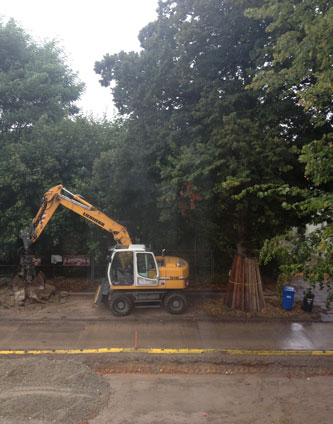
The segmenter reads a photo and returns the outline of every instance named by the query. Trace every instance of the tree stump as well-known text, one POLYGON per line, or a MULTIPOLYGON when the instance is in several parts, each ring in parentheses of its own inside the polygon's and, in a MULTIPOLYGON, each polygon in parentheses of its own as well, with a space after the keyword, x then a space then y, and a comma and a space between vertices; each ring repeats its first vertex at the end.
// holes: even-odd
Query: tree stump
POLYGON ((225 305, 231 308, 243 311, 252 312, 258 312, 265 307, 264 295, 263 294, 261 277, 257 259, 244 257, 240 255, 235 255, 230 273, 225 300, 225 305))

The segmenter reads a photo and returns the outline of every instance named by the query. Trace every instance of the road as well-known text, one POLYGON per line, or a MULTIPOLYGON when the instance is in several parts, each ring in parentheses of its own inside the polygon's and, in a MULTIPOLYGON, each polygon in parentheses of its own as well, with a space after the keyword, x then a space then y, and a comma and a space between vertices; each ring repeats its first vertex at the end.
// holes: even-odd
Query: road
POLYGON ((121 318, 113 317, 103 304, 95 308, 91 308, 91 300, 83 298, 79 300, 74 298, 74 306, 53 312, 47 309, 28 316, 26 312, 16 315, 4 314, 0 315, 0 350, 11 349, 15 350, 38 349, 89 349, 112 348, 141 348, 172 349, 202 349, 293 350, 333 350, 333 324, 317 322, 263 321, 224 321, 199 319, 190 314, 178 317, 169 315, 164 309, 140 310, 134 311, 133 315, 121 318))
MULTIPOLYGON (((333 351, 333 324, 326 322, 296 322, 275 320, 265 321, 232 321, 212 320, 191 311, 179 317, 170 315, 162 309, 135 310, 131 316, 121 318, 113 317, 105 306, 92 307, 89 296, 72 296, 63 304, 37 305, 32 308, 0 310, 0 351, 40 350, 45 353, 50 349, 81 350, 111 348, 124 348, 132 350, 116 354, 42 355, 23 356, 24 360, 30 359, 40 371, 41 380, 38 387, 38 398, 34 404, 31 400, 28 411, 20 411, 22 393, 32 396, 36 391, 29 381, 25 383, 19 379, 15 386, 11 385, 11 380, 16 378, 15 372, 5 374, 3 393, 6 404, 17 406, 9 408, 6 417, 0 416, 0 424, 16 423, 18 415, 21 423, 46 424, 51 421, 42 417, 46 409, 39 407, 52 399, 52 405, 58 405, 67 411, 62 402, 64 389, 55 388, 50 392, 50 377, 44 379, 40 361, 47 359, 45 369, 57 367, 58 371, 68 368, 69 380, 73 385, 77 378, 78 385, 72 388, 71 396, 75 399, 82 399, 81 383, 85 378, 85 368, 79 376, 73 367, 73 374, 70 367, 82 363, 102 374, 109 387, 109 400, 103 404, 96 416, 84 421, 90 424, 127 424, 131 422, 153 424, 211 423, 222 424, 312 424, 315 420, 325 424, 331 424, 333 399, 333 357, 326 351, 333 351), (161 355, 144 353, 143 348, 168 349, 229 349, 237 355, 222 353, 161 355), (276 351, 278 356, 242 355, 246 350, 267 352, 276 351), (282 355, 286 351, 298 354, 294 356, 282 355), (323 355, 311 355, 315 350, 323 355)), ((3 355, 0 360, 18 362, 22 355, 3 355)), ((30 364, 23 369, 32 369, 30 364)), ((51 405, 52 412, 57 410, 51 405)))

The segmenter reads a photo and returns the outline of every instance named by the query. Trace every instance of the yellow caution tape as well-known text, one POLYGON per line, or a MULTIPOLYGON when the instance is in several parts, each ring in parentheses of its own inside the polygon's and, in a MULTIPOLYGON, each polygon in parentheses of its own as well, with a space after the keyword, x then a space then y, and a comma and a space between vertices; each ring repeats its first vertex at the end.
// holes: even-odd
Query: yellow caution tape
POLYGON ((260 285, 261 287, 262 283, 261 281, 259 282, 235 282, 230 280, 229 279, 228 284, 231 284, 245 286, 254 286, 258 285, 258 286, 260 285))

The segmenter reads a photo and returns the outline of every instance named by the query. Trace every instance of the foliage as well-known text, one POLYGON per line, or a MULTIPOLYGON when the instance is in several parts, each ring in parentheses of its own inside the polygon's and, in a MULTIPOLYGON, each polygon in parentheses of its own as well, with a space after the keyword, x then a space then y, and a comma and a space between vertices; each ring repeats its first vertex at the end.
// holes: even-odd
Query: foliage
MULTIPOLYGON (((87 193, 91 202, 97 202, 92 185, 93 162, 103 151, 109 149, 112 138, 117 138, 118 124, 105 121, 95 121, 92 117, 74 116, 78 111, 75 102, 82 91, 83 84, 78 82, 76 76, 66 63, 65 56, 54 42, 38 44, 12 20, 6 24, 0 23, 0 198, 1 260, 17 260, 16 250, 22 243, 19 237, 19 232, 29 224, 39 208, 42 195, 49 188, 60 183, 72 191, 87 193)), ((51 253, 94 253, 98 250, 105 252, 106 237, 100 236, 98 229, 68 211, 60 209, 57 212, 34 248, 35 254, 42 254, 47 257, 51 253)))
POLYGON ((332 119, 331 112, 333 90, 332 86, 333 72, 333 59, 332 55, 333 45, 331 30, 333 23, 333 5, 331 0, 305 0, 291 2, 287 0, 266 0, 261 8, 247 10, 247 16, 251 16, 257 19, 270 19, 271 23, 267 28, 267 32, 278 36, 273 51, 273 60, 265 64, 264 68, 256 74, 252 85, 253 87, 270 91, 276 88, 281 89, 281 97, 285 96, 288 92, 296 95, 299 103, 310 114, 313 121, 318 125, 325 125, 328 119, 332 119))
POLYGON ((6 25, 0 21, 0 140, 18 139, 24 130, 25 134, 41 118, 53 122, 79 111, 74 104, 82 91, 83 87, 82 83, 78 83, 76 76, 68 67, 62 52, 53 41, 40 46, 34 41, 11 19, 6 25))
POLYGON ((273 47, 273 60, 266 63, 264 68, 257 72, 251 87, 266 94, 277 88, 280 92, 280 97, 295 96, 298 103, 309 117, 318 131, 300 150, 299 161, 305 165, 305 177, 309 182, 307 190, 302 193, 303 201, 289 202, 284 205, 288 210, 295 210, 302 216, 307 216, 306 223, 316 225, 313 231, 291 236, 283 235, 266 242, 261 255, 266 262, 274 256, 279 257, 282 263, 281 268, 284 276, 289 273, 302 272, 312 285, 316 282, 329 284, 333 278, 332 257, 332 183, 333 179, 332 128, 333 117, 332 110, 332 89, 333 41, 331 35, 333 12, 333 1, 314 0, 306 0, 294 2, 273 0, 266 0, 261 8, 247 10, 247 15, 259 19, 268 18, 272 21, 266 30, 276 36, 276 42, 273 47))
MULTIPOLYGON (((63 53, 55 43, 38 44, 12 21, 0 25, 0 223, 2 247, 1 260, 14 258, 19 241, 18 235, 36 213, 41 195, 51 186, 61 183, 73 192, 83 192, 89 201, 128 227, 134 241, 153 243, 154 247, 215 249, 220 266, 225 265, 233 252, 255 254, 265 240, 296 226, 302 231, 283 244, 283 238, 274 238, 271 246, 267 242, 263 251, 268 257, 283 253, 287 272, 302 270, 312 282, 331 278, 332 172, 333 159, 332 148, 332 39, 329 32, 332 18, 332 1, 242 0, 160 0, 157 19, 139 32, 142 51, 107 55, 94 65, 103 86, 110 87, 116 105, 122 118, 112 123, 75 115, 75 102, 83 88, 67 65, 63 53), (306 223, 323 224, 309 238, 302 233, 306 223)), ((36 247, 37 251, 47 253, 99 252, 101 260, 109 241, 99 229, 65 210, 58 210, 36 247)))
POLYGON ((118 138, 108 145, 108 150, 103 152, 94 162, 93 183, 99 198, 101 202, 107 206, 106 211, 108 214, 116 217, 127 226, 134 241, 138 237, 148 240, 149 230, 152 221, 156 220, 155 209, 153 203, 155 188, 150 179, 144 166, 144 149, 139 139, 134 140, 128 136, 125 126, 122 126, 123 130, 118 138))
MULTIPOLYGON (((28 140, 23 136, 17 143, 4 142, 1 150, 2 154, 0 158, 0 202, 1 206, 0 219, 2 246, 1 259, 15 258, 17 248, 22 244, 18 238, 19 232, 29 224, 39 208, 41 197, 48 188, 60 183, 72 191, 86 193, 90 202, 97 201, 90 188, 93 163, 100 153, 108 147, 116 126, 106 122, 96 122, 92 119, 79 116, 75 119, 64 119, 51 125, 47 120, 40 120, 29 132, 28 140)), ((90 226, 74 214, 60 208, 55 215, 35 247, 36 252, 46 254, 57 251, 63 253, 80 252, 83 245, 89 245, 90 234, 92 230, 90 226)))
POLYGON ((310 286, 310 290, 318 284, 321 289, 327 288, 328 292, 327 303, 328 308, 333 298, 333 294, 331 290, 333 279, 333 233, 331 225, 324 226, 314 229, 308 233, 299 233, 291 231, 288 233, 278 236, 266 241, 260 253, 260 261, 265 264, 273 259, 277 259, 281 265, 280 266, 279 282, 285 282, 289 280, 296 275, 301 274, 310 286))
MULTIPOLYGON (((264 31, 270 21, 263 19, 255 22, 244 15, 245 9, 263 4, 258 0, 210 0, 206 1, 168 0, 159 3, 158 18, 141 30, 139 37, 142 49, 140 53, 121 53, 108 55, 95 64, 95 70, 101 77, 101 85, 110 86, 116 104, 121 114, 129 117, 128 136, 141 148, 140 165, 136 171, 130 170, 132 176, 145 171, 149 178, 154 203, 158 205, 160 222, 166 223, 186 239, 188 246, 207 243, 221 252, 237 248, 248 253, 258 249, 264 238, 296 222, 298 216, 281 208, 281 195, 272 194, 269 200, 247 189, 262 183, 280 185, 297 183, 301 186, 305 184, 303 168, 297 161, 297 152, 314 132, 309 119, 290 96, 280 100, 276 89, 263 98, 260 92, 246 90, 255 72, 271 55, 272 37, 264 31)), ((123 200, 128 196, 122 189, 123 200)), ((133 141, 129 144, 136 149, 133 141)))

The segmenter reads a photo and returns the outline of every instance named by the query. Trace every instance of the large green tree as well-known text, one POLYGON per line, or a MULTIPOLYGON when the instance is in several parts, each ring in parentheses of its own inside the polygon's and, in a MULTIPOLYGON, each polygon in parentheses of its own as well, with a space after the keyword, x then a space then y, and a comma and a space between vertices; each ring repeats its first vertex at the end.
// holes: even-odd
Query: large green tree
MULTIPOLYGON (((102 151, 109 149, 113 139, 117 138, 117 126, 108 122, 97 122, 92 119, 79 116, 74 119, 63 119, 56 123, 51 124, 45 120, 40 120, 29 133, 28 139, 21 137, 19 142, 13 143, 5 142, 1 148, 0 169, 0 200, 1 208, 0 217, 1 239, 3 248, 1 252, 1 260, 15 259, 17 249, 21 244, 19 237, 20 231, 28 225, 36 213, 40 205, 41 198, 45 191, 57 184, 62 184, 71 191, 85 195, 89 201, 97 206, 106 207, 97 196, 92 184, 92 173, 94 160, 99 157, 102 151)), ((46 255, 55 251, 68 253, 92 250, 95 254, 99 249, 100 243, 104 244, 103 237, 99 235, 99 230, 74 214, 60 207, 34 248, 37 254, 42 252, 46 255), (96 242, 92 239, 96 236, 96 242)), ((103 244, 103 251, 107 250, 103 244)))
MULTIPOLYGON (((57 184, 62 184, 72 191, 87 194, 89 200, 99 206, 92 183, 93 163, 103 150, 108 150, 113 139, 118 137, 118 125, 77 115, 78 109, 75 105, 83 87, 66 63, 65 55, 54 43, 38 44, 12 20, 7 23, 0 22, 0 219, 1 245, 0 260, 15 261, 17 248, 22 245, 19 236, 20 231, 29 224, 39 208, 41 197, 47 189, 57 184)), ((34 248, 36 253, 47 255, 52 252, 69 253, 84 253, 88 250, 95 253, 102 244, 105 252, 105 241, 94 228, 73 213, 59 209, 34 248)))
POLYGON ((23 131, 27 132, 41 117, 46 118, 52 123, 64 117, 79 112, 75 104, 84 86, 77 81, 77 77, 70 69, 66 63, 64 55, 54 42, 38 44, 21 28, 13 20, 6 23, 0 21, 0 140, 17 139, 23 131))
MULTIPOLYGON (((305 165, 305 176, 308 181, 307 188, 299 193, 303 200, 295 203, 287 202, 284 206, 290 211, 295 210, 301 215, 306 217, 307 224, 315 224, 314 231, 298 234, 281 235, 266 244, 262 254, 268 261, 273 255, 280 257, 283 263, 282 267, 284 278, 296 272, 303 272, 308 280, 312 283, 332 282, 333 278, 333 240, 332 211, 333 197, 332 193, 333 183, 333 134, 332 130, 333 116, 332 109, 333 89, 332 85, 333 75, 333 38, 331 32, 333 21, 333 2, 325 0, 306 0, 291 2, 284 0, 266 0, 261 7, 247 11, 247 15, 260 20, 268 18, 271 22, 267 29, 268 33, 274 35, 276 41, 273 47, 273 58, 261 69, 257 71, 252 86, 256 90, 260 90, 265 97, 273 90, 279 90, 281 99, 287 96, 294 96, 297 103, 304 111, 317 130, 299 152, 299 161, 305 165), (291 243, 285 243, 286 237, 291 243)), ((294 186, 289 190, 295 190, 294 186)))
POLYGON ((260 247, 264 237, 297 222, 297 215, 283 210, 280 200, 285 199, 285 184, 292 181, 300 185, 305 183, 302 166, 297 162, 297 149, 310 139, 315 130, 301 108, 294 102, 294 95, 279 99, 278 90, 273 90, 264 98, 259 91, 247 90, 257 69, 272 59, 273 38, 265 31, 270 19, 254 21, 244 15, 245 9, 262 5, 260 0, 182 0, 159 2, 158 19, 141 30, 139 37, 142 49, 140 53, 120 53, 106 56, 95 65, 96 72, 100 74, 102 86, 111 86, 114 99, 120 113, 129 116, 129 133, 132 140, 141 139, 140 167, 156 188, 152 193, 159 208, 160 221, 168 222, 181 239, 185 237, 189 246, 196 244, 213 246, 221 251, 236 250, 242 253, 252 252, 260 247), (257 188, 263 183, 268 186, 280 184, 281 190, 268 198, 257 188))

